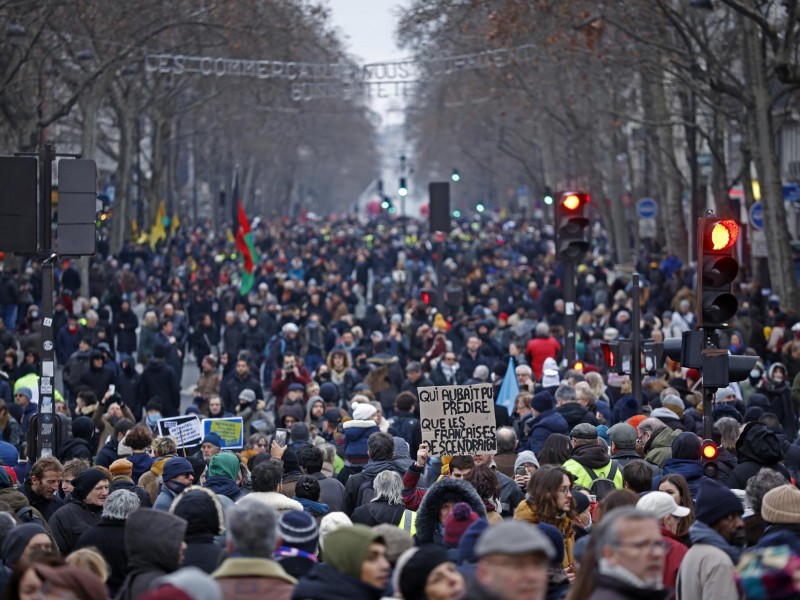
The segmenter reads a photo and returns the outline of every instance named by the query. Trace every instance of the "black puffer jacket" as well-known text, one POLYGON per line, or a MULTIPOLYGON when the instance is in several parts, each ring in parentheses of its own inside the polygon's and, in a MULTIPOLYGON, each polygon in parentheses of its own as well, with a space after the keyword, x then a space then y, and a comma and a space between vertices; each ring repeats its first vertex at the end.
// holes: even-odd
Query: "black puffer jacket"
POLYGON ((93 547, 98 549, 110 567, 111 572, 106 582, 113 597, 123 583, 127 570, 128 558, 124 543, 125 520, 108 519, 104 518, 98 524, 83 532, 78 540, 76 548, 93 547))
POLYGON ((441 506, 449 501, 468 503, 474 512, 478 514, 480 518, 487 518, 486 510, 483 502, 473 487, 468 482, 447 477, 440 480, 428 489, 420 504, 415 521, 416 528, 415 541, 416 545, 433 542, 443 546, 443 533, 439 521, 439 514, 441 506))
POLYGON ((375 501, 369 502, 357 508, 351 516, 352 523, 359 523, 372 527, 383 523, 390 524, 395 526, 399 525, 405 509, 404 504, 390 504, 386 501, 382 499, 375 501))
POLYGON ((556 408, 555 411, 563 417, 567 422, 570 431, 577 425, 581 423, 588 423, 597 426, 597 420, 593 415, 577 402, 569 402, 556 408))
POLYGON ((739 464, 730 473, 727 484, 731 489, 745 489, 749 479, 757 474, 761 468, 766 466, 782 473, 788 480, 791 476, 782 463, 784 456, 780 441, 775 433, 764 424, 759 422, 752 422, 747 424, 741 433, 736 445, 739 464))

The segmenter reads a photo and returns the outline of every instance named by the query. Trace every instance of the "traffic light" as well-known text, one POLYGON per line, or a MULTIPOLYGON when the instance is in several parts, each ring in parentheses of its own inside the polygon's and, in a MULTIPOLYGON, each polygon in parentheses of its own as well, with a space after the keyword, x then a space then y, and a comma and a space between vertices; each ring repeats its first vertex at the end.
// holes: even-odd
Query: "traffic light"
POLYGON ((601 341, 601 348, 607 367, 608 365, 609 370, 618 374, 622 374, 622 360, 620 354, 619 341, 601 341))
POLYGON ((554 196, 552 190, 549 186, 545 186, 544 191, 543 201, 545 205, 552 205, 554 201, 554 196))
POLYGON ((656 373, 659 368, 663 365, 664 357, 664 347, 662 342, 658 342, 651 340, 646 340, 643 345, 644 363, 645 371, 652 375, 656 373))
POLYGON ((423 304, 427 306, 437 306, 437 296, 435 290, 429 288, 425 288, 420 291, 420 298, 423 304))
POLYGON ((712 440, 706 439, 702 441, 701 450, 701 456, 703 464, 703 473, 706 477, 713 478, 717 475, 719 470, 717 462, 719 451, 717 444, 712 440))
POLYGON ((451 181, 456 182, 460 181, 460 175, 458 170, 457 169, 453 169, 451 175, 451 181))
POLYGON ((96 194, 97 170, 95 160, 61 160, 58 165, 59 185, 58 234, 58 252, 63 255, 79 256, 95 254, 96 249, 96 228, 98 205, 96 194))
POLYGON ((483 213, 485 210, 485 206, 483 203, 479 202, 476 206, 476 211, 479 213, 483 213))
POLYGON ((408 190, 407 186, 406 179, 405 177, 400 177, 399 182, 398 195, 402 197, 404 197, 408 194, 408 190))
POLYGON ((698 326, 704 329, 712 329, 727 328, 729 320, 737 313, 738 302, 732 291, 734 282, 739 270, 739 265, 735 255, 735 246, 739 236, 739 224, 733 220, 713 217, 698 218, 698 236, 697 313, 698 326))
POLYGON ((589 219, 585 216, 586 206, 590 199, 589 195, 581 192, 565 192, 560 195, 556 208, 557 257, 563 261, 574 261, 579 259, 588 251, 590 246, 587 236, 587 229, 589 225, 589 219))
POLYGON ((663 352, 670 360, 680 363, 681 367, 688 368, 702 369, 704 364, 703 352, 703 332, 695 331, 688 331, 683 333, 682 338, 666 338, 663 343, 663 352))

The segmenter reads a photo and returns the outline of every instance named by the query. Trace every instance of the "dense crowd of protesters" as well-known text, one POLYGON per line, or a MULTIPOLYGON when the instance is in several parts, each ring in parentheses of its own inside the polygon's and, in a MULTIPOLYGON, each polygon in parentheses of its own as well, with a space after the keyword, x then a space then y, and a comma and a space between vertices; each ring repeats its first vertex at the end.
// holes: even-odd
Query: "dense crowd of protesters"
MULTIPOLYGON (((241 296, 235 246, 204 231, 180 232, 164 246, 127 245, 113 257, 102 244, 85 281, 78 264, 59 263, 53 328, 59 375, 55 407, 67 429, 53 457, 27 456, 36 439, 41 336, 41 273, 38 264, 6 257, 0 277, 0 547, 2 587, 7 598, 228 598, 583 599, 652 598, 707 599, 800 597, 800 446, 797 442, 800 395, 800 325, 795 311, 756 286, 741 285, 738 312, 723 340, 733 353, 759 357, 748 378, 717 391, 711 417, 720 454, 714 470, 703 469, 701 374, 671 361, 642 375, 642 396, 633 397, 630 377, 607 370, 599 344, 632 335, 630 275, 603 260, 603 234, 577 270, 577 350, 582 369, 563 360, 565 305, 550 229, 525 222, 462 222, 441 241, 421 232, 416 222, 339 220, 282 222, 253 228, 259 258, 253 290, 241 296), (432 456, 420 433, 419 387, 490 383, 499 388, 510 363, 520 390, 512 410, 495 405, 497 452, 465 456, 432 456), (205 418, 242 417, 246 445, 233 451, 213 432, 192 448, 159 433, 158 420, 186 413, 205 418), (438 289, 442 296, 425 304, 420 291, 438 289)), ((640 323, 643 339, 663 340, 694 328, 693 270, 674 259, 644 256, 637 267, 644 280, 640 323)))

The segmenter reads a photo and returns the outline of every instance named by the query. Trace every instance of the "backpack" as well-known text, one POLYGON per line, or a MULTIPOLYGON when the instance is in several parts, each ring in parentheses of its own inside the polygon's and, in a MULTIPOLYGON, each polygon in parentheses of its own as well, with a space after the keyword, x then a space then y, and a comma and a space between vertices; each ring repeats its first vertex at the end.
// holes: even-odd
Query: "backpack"
POLYGON ((360 507, 371 502, 375 495, 373 484, 374 479, 368 479, 359 486, 357 496, 356 506, 360 507))
POLYGON ((609 472, 605 477, 598 477, 597 473, 584 465, 581 465, 590 477, 592 482, 589 488, 590 493, 595 496, 598 502, 602 500, 611 492, 617 489, 614 482, 618 469, 616 462, 612 460, 609 472))
POLYGON ((286 340, 279 334, 274 334, 267 343, 264 350, 265 363, 268 365, 272 365, 278 356, 283 356, 286 348, 286 340))

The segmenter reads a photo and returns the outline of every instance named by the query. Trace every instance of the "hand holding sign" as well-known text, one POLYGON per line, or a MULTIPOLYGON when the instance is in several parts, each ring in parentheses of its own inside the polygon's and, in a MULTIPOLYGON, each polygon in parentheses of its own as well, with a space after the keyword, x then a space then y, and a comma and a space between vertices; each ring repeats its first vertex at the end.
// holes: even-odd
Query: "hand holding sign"
POLYGON ((496 425, 494 409, 494 393, 492 384, 425 387, 418 389, 420 408, 420 421, 424 445, 431 456, 448 455, 471 455, 496 451, 496 425))

